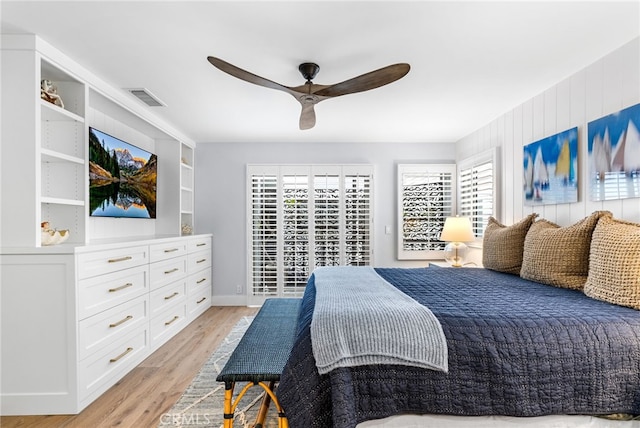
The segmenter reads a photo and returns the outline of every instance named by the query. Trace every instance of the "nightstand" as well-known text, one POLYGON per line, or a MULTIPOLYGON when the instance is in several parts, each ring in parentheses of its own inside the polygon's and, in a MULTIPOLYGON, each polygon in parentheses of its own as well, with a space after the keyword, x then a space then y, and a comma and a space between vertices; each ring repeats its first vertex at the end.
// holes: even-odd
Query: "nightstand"
MULTIPOLYGON (((452 267, 449 263, 443 260, 431 260, 433 261, 429 261, 429 266, 432 265, 440 267, 448 268, 452 267)), ((464 267, 478 268, 482 268, 483 266, 482 265, 478 265, 472 262, 468 264, 463 266, 464 267)))

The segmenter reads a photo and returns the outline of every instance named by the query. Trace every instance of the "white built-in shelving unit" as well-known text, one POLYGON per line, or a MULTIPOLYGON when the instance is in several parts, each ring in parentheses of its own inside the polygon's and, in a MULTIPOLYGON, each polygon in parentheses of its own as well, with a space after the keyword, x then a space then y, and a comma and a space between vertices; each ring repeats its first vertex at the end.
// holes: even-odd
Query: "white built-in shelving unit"
POLYGON ((0 181, 2 200, 0 207, 0 312, 2 320, 0 327, 0 415, 69 414, 81 411, 143 360, 211 306, 211 235, 194 234, 194 144, 125 91, 110 85, 35 35, 3 35, 0 76, 2 80, 0 181), (90 217, 88 141, 90 126, 157 155, 156 219, 90 217), (41 222, 48 222, 51 228, 70 230, 68 241, 58 245, 43 246, 41 222), (41 99, 40 82, 48 79, 55 85, 63 106, 41 99), (181 237, 187 228, 191 236, 181 237))
POLYGON ((1 216, 3 247, 41 247, 41 223, 47 221, 51 228, 70 229, 70 238, 65 244, 74 245, 115 238, 163 236, 180 236, 186 228, 194 233, 194 143, 170 128, 145 106, 125 91, 111 87, 87 70, 36 36, 3 36, 2 63, 3 94, 2 101, 2 190, 3 200, 1 216), (88 127, 93 127, 158 155, 158 176, 156 220, 99 218, 89 217, 88 164, 88 127), (40 98, 40 82, 44 79, 52 81, 65 107, 59 106, 40 98))
MULTIPOLYGON (((46 79, 56 83, 58 94, 63 94, 64 108, 43 99, 38 100, 40 113, 39 120, 35 121, 36 130, 39 124, 39 138, 37 142, 39 153, 39 167, 40 183, 35 183, 40 200, 40 220, 32 228, 35 232, 35 246, 39 245, 40 222, 47 221, 53 225, 61 225, 70 230, 70 243, 81 243, 86 239, 86 181, 87 173, 85 152, 86 140, 86 108, 87 90, 86 85, 47 60, 40 55, 36 55, 40 68, 40 79, 46 79)), ((33 83, 39 87, 37 81, 33 83)))

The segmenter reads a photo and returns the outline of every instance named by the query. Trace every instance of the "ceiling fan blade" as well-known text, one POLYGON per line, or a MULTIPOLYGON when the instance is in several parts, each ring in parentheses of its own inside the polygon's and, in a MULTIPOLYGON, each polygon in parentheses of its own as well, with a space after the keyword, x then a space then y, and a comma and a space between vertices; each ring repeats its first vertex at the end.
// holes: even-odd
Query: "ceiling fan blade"
POLYGON ((314 127, 316 122, 316 117, 314 107, 314 103, 302 103, 302 110, 300 118, 299 125, 300 130, 305 130, 310 129, 314 127))
POLYGON ((409 64, 403 63, 399 63, 385 67, 327 87, 314 92, 315 95, 327 97, 334 97, 354 93, 361 92, 380 87, 393 82, 403 77, 409 72, 410 68, 409 64))
POLYGON ((219 58, 208 56, 207 59, 213 66, 230 75, 237 78, 256 85, 283 91, 291 94, 295 96, 297 94, 288 87, 256 75, 233 65, 219 58))

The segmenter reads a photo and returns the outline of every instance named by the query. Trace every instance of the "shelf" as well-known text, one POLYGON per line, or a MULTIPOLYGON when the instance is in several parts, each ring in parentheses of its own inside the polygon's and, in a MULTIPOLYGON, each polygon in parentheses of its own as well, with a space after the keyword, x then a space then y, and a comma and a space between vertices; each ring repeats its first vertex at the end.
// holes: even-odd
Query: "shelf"
POLYGON ((43 108, 42 111, 42 120, 49 121, 73 121, 81 123, 84 123, 84 118, 70 111, 64 109, 56 105, 41 99, 40 103, 43 108))
POLYGON ((40 198, 41 202, 41 203, 54 204, 62 205, 77 206, 84 206, 85 202, 83 200, 67 199, 63 198, 47 197, 43 196, 40 198))
POLYGON ((180 202, 181 212, 192 212, 193 210, 193 192, 190 190, 183 190, 185 189, 181 190, 181 200, 180 202))
POLYGON ((41 203, 61 205, 74 206, 84 206, 85 202, 82 200, 70 199, 51 197, 46 197, 44 196, 40 198, 41 203))
POLYGON ((43 57, 40 58, 40 80, 37 84, 39 86, 42 79, 50 80, 52 84, 56 89, 65 107, 60 107, 39 97, 42 104, 47 109, 45 114, 52 113, 56 115, 49 118, 42 117, 43 120, 72 120, 84 123, 85 112, 86 103, 85 84, 74 76, 43 57))
POLYGON ((193 211, 181 211, 180 215, 181 221, 181 235, 190 235, 194 233, 193 224, 193 211))
POLYGON ((193 170, 193 166, 189 165, 190 164, 181 163, 181 167, 184 168, 191 170, 193 170))
POLYGON ((41 158, 43 162, 68 162, 75 163, 80 165, 84 165, 85 163, 84 159, 74 156, 69 155, 52 150, 43 148, 41 150, 41 158))

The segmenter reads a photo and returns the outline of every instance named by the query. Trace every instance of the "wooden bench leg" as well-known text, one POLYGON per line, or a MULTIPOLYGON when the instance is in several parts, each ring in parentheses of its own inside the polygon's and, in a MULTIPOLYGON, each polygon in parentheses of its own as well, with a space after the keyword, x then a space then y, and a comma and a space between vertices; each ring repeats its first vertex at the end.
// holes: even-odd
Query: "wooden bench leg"
MULTIPOLYGON (((278 413, 279 421, 279 428, 288 428, 288 421, 284 412, 284 411, 276 397, 273 391, 274 382, 271 382, 268 387, 264 382, 259 382, 259 384, 265 391, 265 395, 270 397, 270 399, 275 405, 278 413)), ((266 415, 266 409, 265 411, 265 417, 266 415)))
POLYGON ((235 411, 235 407, 233 404, 233 392, 235 384, 234 382, 225 382, 225 388, 224 407, 223 411, 224 419, 224 428, 233 428, 234 415, 235 411))
POLYGON ((262 428, 264 424, 270 403, 273 402, 277 410, 279 419, 278 424, 279 428, 288 428, 288 421, 284 412, 273 391, 275 383, 273 381, 268 385, 263 382, 248 382, 240 392, 234 402, 233 395, 235 382, 225 382, 224 417, 223 428, 233 428, 233 424, 235 416, 235 410, 241 399, 252 386, 259 385, 265 392, 265 396, 259 409, 254 428, 262 428))
MULTIPOLYGON (((262 402, 255 421, 254 428, 263 428, 271 401, 271 396, 265 392, 262 402)), ((269 387, 272 391, 275 383, 275 382, 271 381, 269 384, 269 387)))

